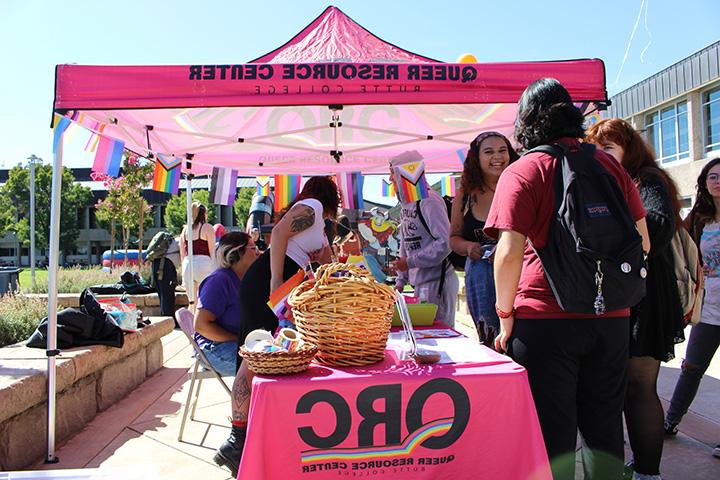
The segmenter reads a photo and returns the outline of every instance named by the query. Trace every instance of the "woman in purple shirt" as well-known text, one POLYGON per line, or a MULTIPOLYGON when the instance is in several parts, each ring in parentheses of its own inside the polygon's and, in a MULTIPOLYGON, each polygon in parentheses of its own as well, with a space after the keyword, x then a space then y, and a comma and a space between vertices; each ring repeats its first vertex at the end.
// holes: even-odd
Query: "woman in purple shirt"
POLYGON ((200 284, 198 309, 195 314, 195 339, 214 368, 223 376, 234 376, 236 369, 236 354, 238 347, 237 341, 240 322, 240 302, 239 291, 244 274, 257 257, 257 251, 253 242, 249 235, 243 232, 233 232, 223 235, 218 244, 215 257, 219 267, 200 284))

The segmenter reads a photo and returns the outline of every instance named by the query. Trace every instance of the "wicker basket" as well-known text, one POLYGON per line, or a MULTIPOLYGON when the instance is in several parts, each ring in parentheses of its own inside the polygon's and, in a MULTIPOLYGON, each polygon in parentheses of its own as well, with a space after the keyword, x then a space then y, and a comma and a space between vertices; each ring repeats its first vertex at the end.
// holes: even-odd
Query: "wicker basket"
POLYGON ((338 263, 333 263, 319 267, 313 280, 309 280, 296 287, 289 296, 288 303, 292 306, 296 327, 305 340, 318 346, 318 353, 315 360, 320 363, 333 366, 358 366, 372 364, 383 359, 392 317, 395 298, 395 292, 391 287, 377 283, 368 271, 360 267, 338 263))
POLYGON ((306 342, 295 352, 278 351, 272 352, 254 352, 247 350, 244 345, 240 349, 240 354, 248 363, 248 369, 257 374, 273 375, 295 373, 305 371, 316 354, 318 350, 315 346, 306 342))

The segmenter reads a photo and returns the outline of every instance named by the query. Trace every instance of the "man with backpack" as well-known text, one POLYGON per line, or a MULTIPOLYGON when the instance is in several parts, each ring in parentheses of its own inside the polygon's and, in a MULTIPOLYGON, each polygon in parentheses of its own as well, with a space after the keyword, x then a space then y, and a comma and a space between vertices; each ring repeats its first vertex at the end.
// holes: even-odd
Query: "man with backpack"
POLYGON ((502 327, 495 348, 507 351, 512 358, 526 368, 553 473, 554 479, 574 479, 577 430, 583 437, 583 462, 586 479, 622 478, 623 470, 623 440, 622 415, 627 377, 629 330, 629 307, 644 297, 645 253, 650 250, 644 209, 638 191, 628 174, 612 157, 579 141, 584 135, 582 113, 575 107, 568 92, 556 79, 540 79, 529 85, 519 100, 515 136, 528 152, 502 172, 483 232, 498 240, 494 262, 496 308, 502 327))
POLYGON ((160 315, 173 317, 175 312, 175 288, 177 285, 177 267, 180 263, 179 244, 177 240, 168 232, 164 231, 160 231, 151 239, 146 252, 146 261, 152 262, 152 283, 158 294, 160 305, 160 315))
MULTIPOLYGON (((428 189, 428 197, 414 202, 401 202, 400 229, 400 257, 393 263, 397 272, 396 289, 401 292, 407 283, 413 284, 419 300, 438 305, 436 319, 453 328, 455 320, 455 309, 459 284, 457 276, 448 258, 451 251, 449 242, 450 224, 445 203, 441 196, 432 189, 428 189)), ((418 152, 412 151, 400 155, 391 159, 391 181, 395 181, 393 167, 410 162, 416 162, 422 159, 418 152)))

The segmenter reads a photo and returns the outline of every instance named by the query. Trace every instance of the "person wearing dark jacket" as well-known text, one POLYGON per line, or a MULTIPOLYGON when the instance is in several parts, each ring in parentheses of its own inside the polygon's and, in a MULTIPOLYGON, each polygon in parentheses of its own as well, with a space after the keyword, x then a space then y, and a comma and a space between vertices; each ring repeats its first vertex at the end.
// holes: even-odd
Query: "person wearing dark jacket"
POLYGON ((659 470, 663 444, 663 409, 657 393, 657 379, 661 362, 666 362, 674 358, 674 344, 684 341, 682 308, 677 287, 671 243, 677 227, 681 228, 680 207, 676 186, 669 176, 657 165, 653 153, 637 131, 625 121, 618 119, 604 119, 592 126, 588 131, 587 139, 612 156, 626 169, 638 187, 642 201, 647 213, 646 220, 652 246, 648 254, 648 275, 646 279, 646 295, 640 303, 631 309, 628 384, 624 410, 633 459, 627 466, 627 471, 634 470, 634 479, 660 479, 659 470))

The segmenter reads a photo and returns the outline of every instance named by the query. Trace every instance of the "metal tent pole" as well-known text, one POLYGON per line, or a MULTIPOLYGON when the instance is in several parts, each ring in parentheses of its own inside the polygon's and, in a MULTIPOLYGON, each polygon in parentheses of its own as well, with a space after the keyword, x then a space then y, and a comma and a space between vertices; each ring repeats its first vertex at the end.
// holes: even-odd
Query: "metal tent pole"
POLYGON ((194 220, 192 217, 192 189, 191 187, 193 175, 189 173, 186 176, 186 196, 187 224, 186 228, 187 236, 187 255, 188 259, 189 285, 186 285, 186 289, 188 297, 189 305, 191 305, 194 312, 195 308, 194 281, 193 258, 193 247, 192 243, 193 239, 192 226, 194 220))
POLYGON ((53 163, 52 178, 49 250, 48 273, 48 321, 46 354, 48 359, 47 375, 48 381, 47 447, 46 463, 57 463, 59 459, 55 455, 56 399, 56 366, 55 357, 60 353, 57 349, 57 297, 59 254, 59 223, 61 211, 62 150, 63 146, 63 140, 58 141, 53 163))

